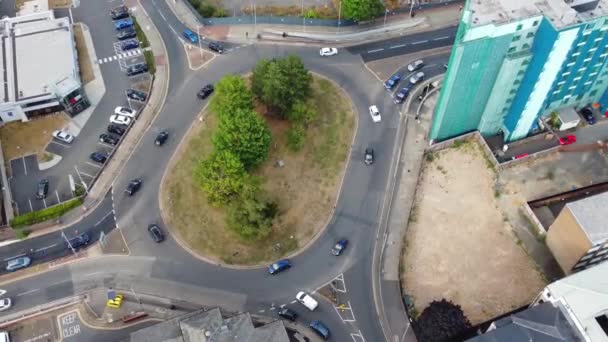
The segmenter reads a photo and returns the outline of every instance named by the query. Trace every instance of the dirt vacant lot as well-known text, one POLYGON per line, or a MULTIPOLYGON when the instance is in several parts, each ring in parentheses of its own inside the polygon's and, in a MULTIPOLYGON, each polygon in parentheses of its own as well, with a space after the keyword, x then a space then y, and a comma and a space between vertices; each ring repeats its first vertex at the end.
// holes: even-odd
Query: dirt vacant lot
POLYGON ((534 264, 521 247, 509 224, 498 207, 494 186, 495 176, 477 145, 470 142, 458 146, 426 155, 406 238, 403 267, 404 290, 414 298, 416 308, 420 313, 431 301, 446 298, 461 306, 473 325, 529 303, 547 283, 534 264))
POLYGON ((52 138, 51 134, 54 130, 61 129, 68 123, 68 116, 62 112, 54 114, 42 116, 31 120, 27 122, 15 121, 7 123, 0 129, 0 139, 2 146, 5 161, 7 162, 13 159, 32 154, 38 154, 41 158, 46 146, 52 138))

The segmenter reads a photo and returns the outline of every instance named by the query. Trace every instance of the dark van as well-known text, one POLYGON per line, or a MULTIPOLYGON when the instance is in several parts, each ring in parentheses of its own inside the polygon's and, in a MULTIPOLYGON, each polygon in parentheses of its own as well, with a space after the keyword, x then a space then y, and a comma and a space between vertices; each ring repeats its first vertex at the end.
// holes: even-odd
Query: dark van
POLYGON ((75 249, 80 247, 83 246, 87 246, 90 241, 90 237, 87 233, 83 233, 79 235, 70 239, 66 243, 66 247, 70 250, 70 246, 75 249))

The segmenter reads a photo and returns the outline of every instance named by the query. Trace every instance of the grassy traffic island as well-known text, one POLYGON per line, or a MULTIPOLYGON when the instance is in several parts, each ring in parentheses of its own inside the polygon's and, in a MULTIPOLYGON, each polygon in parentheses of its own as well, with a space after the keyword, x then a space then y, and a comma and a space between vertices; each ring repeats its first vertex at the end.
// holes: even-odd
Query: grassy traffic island
POLYGON ((275 260, 307 244, 326 224, 335 202, 355 129, 355 119, 350 100, 344 92, 326 79, 310 74, 297 57, 292 56, 282 59, 260 61, 249 78, 233 75, 226 76, 216 84, 216 91, 208 110, 202 113, 203 121, 196 121, 177 151, 164 177, 160 195, 163 219, 177 239, 201 256, 226 264, 252 265, 275 260))

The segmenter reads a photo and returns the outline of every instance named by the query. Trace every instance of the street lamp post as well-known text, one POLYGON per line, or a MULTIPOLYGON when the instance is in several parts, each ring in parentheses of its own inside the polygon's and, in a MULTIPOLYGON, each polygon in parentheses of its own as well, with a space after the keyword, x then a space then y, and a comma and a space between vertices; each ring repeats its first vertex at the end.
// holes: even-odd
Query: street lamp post
POLYGON ((388 9, 385 9, 384 24, 385 27, 386 25, 387 15, 389 11, 388 9))
POLYGON ((338 26, 338 32, 340 31, 341 19, 341 0, 340 0, 339 5, 339 11, 338 26))

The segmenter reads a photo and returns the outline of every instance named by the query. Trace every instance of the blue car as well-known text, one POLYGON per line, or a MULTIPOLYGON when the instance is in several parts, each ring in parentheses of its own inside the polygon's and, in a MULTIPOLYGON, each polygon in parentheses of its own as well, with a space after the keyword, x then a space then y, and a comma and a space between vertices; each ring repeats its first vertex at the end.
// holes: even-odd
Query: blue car
POLYGON ((282 259, 268 266, 268 272, 272 275, 274 275, 285 270, 289 269, 291 266, 290 260, 286 259, 282 259))
POLYGON ((24 268, 28 267, 31 263, 31 258, 26 256, 22 256, 24 257, 19 257, 8 261, 7 263, 6 270, 10 272, 11 272, 24 268))
POLYGON ((139 47, 139 43, 138 41, 134 39, 129 39, 131 40, 127 40, 121 43, 121 49, 124 51, 135 49, 139 47))
POLYGON ((120 30, 128 28, 133 26, 134 24, 132 19, 130 18, 125 19, 119 20, 114 22, 114 25, 116 30, 120 30))
POLYGON ((342 240, 337 241, 333 248, 332 249, 332 253, 333 255, 338 256, 346 249, 348 242, 348 240, 346 239, 340 239, 342 240))
POLYGON ((191 42, 191 43, 196 44, 198 43, 199 39, 198 35, 188 29, 185 29, 183 32, 183 36, 191 42))
POLYGON ((399 75, 393 75, 390 79, 385 82, 385 88, 389 90, 391 90, 394 86, 398 84, 401 79, 401 76, 399 75))
POLYGON ((328 328, 321 322, 317 320, 312 320, 309 326, 312 330, 321 337, 325 340, 329 339, 330 336, 330 332, 328 328))

